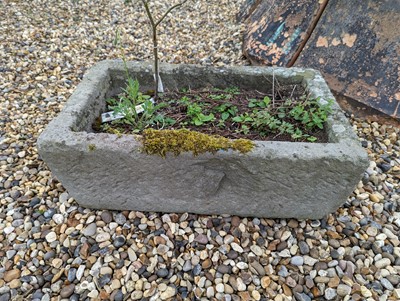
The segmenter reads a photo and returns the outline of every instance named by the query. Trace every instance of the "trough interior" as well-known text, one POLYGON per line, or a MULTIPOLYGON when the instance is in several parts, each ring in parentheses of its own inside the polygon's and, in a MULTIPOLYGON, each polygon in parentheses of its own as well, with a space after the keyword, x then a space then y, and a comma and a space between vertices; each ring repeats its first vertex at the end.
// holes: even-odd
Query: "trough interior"
MULTIPOLYGON (((289 78, 273 74, 245 74, 222 71, 223 69, 200 67, 201 72, 183 67, 175 69, 171 72, 165 72, 161 69, 160 76, 162 79, 165 91, 170 91, 185 88, 197 89, 210 87, 221 89, 229 87, 237 87, 242 90, 256 90, 263 93, 272 94, 274 90, 278 90, 283 91, 282 94, 289 94, 296 98, 308 93, 304 78, 298 75, 289 78)), ((105 88, 100 94, 101 96, 91 100, 88 104, 91 114, 81 119, 79 123, 74 126, 73 131, 78 132, 93 132, 92 125, 101 113, 107 112, 105 99, 115 97, 122 92, 127 83, 127 76, 125 70, 117 69, 108 69, 107 72, 108 83, 105 88)), ((153 75, 150 68, 147 70, 142 70, 134 72, 130 70, 129 75, 130 77, 139 81, 141 93, 154 89, 154 84, 153 75)))

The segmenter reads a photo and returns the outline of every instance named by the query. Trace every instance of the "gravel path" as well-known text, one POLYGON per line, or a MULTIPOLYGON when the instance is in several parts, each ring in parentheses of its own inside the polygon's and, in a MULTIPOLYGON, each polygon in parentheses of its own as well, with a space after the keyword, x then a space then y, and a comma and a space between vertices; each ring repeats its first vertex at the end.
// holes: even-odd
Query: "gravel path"
MULTIPOLYGON (((110 1, 21 1, 0 1, 0 193, 0 301, 13 300, 211 300, 400 300, 400 243, 399 239, 400 217, 400 155, 399 128, 358 120, 351 120, 372 162, 362 181, 344 206, 324 219, 311 221, 258 219, 229 216, 201 216, 189 214, 168 214, 90 210, 78 206, 57 181, 37 155, 36 138, 43 128, 60 110, 88 67, 101 59, 122 57, 120 51, 113 44, 117 28, 122 32, 124 49, 128 60, 148 59, 151 51, 146 18, 140 6, 125 6, 122 0, 110 1)), ((221 65, 226 64, 246 64, 241 58, 241 29, 233 20, 242 0, 209 0, 184 7, 165 23, 160 38, 164 61, 221 65)))

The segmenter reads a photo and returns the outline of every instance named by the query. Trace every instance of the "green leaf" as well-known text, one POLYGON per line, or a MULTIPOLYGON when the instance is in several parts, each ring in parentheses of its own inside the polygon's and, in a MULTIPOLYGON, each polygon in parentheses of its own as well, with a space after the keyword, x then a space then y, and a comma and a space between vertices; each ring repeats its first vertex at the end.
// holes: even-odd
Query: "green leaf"
POLYGON ((263 100, 263 103, 266 105, 264 106, 268 106, 270 104, 271 100, 268 96, 265 96, 263 100))
POLYGON ((225 121, 226 120, 228 119, 230 114, 227 112, 223 112, 221 115, 221 119, 225 121))
POLYGON ((197 126, 199 126, 203 124, 203 121, 198 119, 194 119, 194 124, 197 126))

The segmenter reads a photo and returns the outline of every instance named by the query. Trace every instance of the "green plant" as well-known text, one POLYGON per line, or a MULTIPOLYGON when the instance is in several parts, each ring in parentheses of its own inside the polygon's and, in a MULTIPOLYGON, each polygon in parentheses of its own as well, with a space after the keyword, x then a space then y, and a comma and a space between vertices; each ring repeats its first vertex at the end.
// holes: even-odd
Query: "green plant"
POLYGON ((251 108, 257 107, 262 108, 267 108, 269 105, 271 101, 271 99, 267 96, 265 96, 262 100, 254 99, 250 99, 249 102, 248 106, 251 108))
POLYGON ((221 114, 221 119, 222 121, 226 121, 229 117, 233 117, 237 115, 238 109, 236 105, 235 107, 232 103, 226 102, 214 108, 215 111, 221 114))
POLYGON ((127 87, 123 91, 123 92, 118 99, 111 98, 107 100, 110 109, 114 111, 114 115, 122 114, 125 118, 113 121, 113 123, 119 124, 123 123, 131 125, 134 133, 140 132, 149 126, 156 125, 159 127, 163 127, 166 125, 171 125, 175 123, 175 120, 156 112, 169 104, 162 102, 155 105, 148 95, 142 94, 139 90, 139 82, 129 77, 127 81, 127 87))
POLYGON ((203 125, 205 123, 215 120, 215 117, 213 113, 211 113, 207 115, 203 114, 201 105, 196 103, 189 103, 187 106, 187 114, 191 119, 191 123, 197 126, 203 125))
POLYGON ((298 104, 290 110, 289 114, 296 120, 301 122, 303 124, 309 129, 316 127, 322 129, 324 124, 327 119, 328 114, 331 112, 332 100, 330 100, 324 104, 320 104, 318 99, 311 99, 298 104))

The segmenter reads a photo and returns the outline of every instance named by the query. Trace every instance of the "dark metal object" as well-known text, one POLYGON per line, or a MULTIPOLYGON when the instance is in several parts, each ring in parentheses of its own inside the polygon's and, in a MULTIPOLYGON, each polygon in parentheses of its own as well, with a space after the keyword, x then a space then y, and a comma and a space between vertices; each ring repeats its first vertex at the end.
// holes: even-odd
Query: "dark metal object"
POLYGON ((245 54, 253 64, 260 64, 280 66, 289 66, 293 65, 292 58, 297 57, 312 31, 314 25, 317 21, 326 4, 326 0, 321 1, 299 0, 283 0, 279 1, 269 0, 264 0, 260 4, 254 3, 251 7, 246 7, 248 11, 252 11, 249 21, 249 25, 245 35, 243 47, 245 54))
POLYGON ((366 0, 341 1, 337 0, 316 1, 312 0, 298 0, 294 1, 284 0, 264 0, 255 7, 257 3, 253 3, 252 12, 248 20, 249 24, 244 39, 243 52, 253 64, 262 64, 282 66, 298 66, 315 68, 322 72, 332 90, 340 95, 359 102, 400 120, 400 0, 384 0, 380 1, 366 0))

